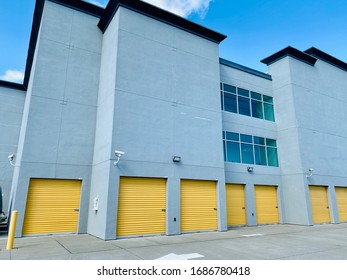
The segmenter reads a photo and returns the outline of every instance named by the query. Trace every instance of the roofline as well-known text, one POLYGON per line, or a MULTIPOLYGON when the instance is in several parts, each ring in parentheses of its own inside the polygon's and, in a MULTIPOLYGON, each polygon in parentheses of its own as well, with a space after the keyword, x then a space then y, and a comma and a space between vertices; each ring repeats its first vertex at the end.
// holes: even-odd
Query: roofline
POLYGON ((312 66, 316 64, 317 59, 312 56, 301 51, 290 46, 287 47, 266 58, 260 61, 263 63, 269 65, 285 57, 289 56, 296 59, 304 62, 312 66))
POLYGON ((86 2, 82 0, 47 0, 49 1, 57 3, 76 10, 101 18, 104 12, 104 8, 94 5, 88 2, 86 2))
POLYGON ((247 73, 250 74, 266 79, 271 81, 272 80, 272 76, 263 72, 247 67, 236 63, 222 58, 219 58, 219 60, 220 64, 236 69, 247 73))
POLYGON ((186 31, 214 42, 219 44, 220 42, 224 40, 227 36, 197 24, 182 17, 176 15, 172 13, 142 1, 126 0, 110 0, 100 21, 98 25, 102 32, 106 31, 108 26, 112 20, 119 7, 124 7, 144 15, 186 31))
POLYGON ((25 89, 27 89, 29 83, 31 70, 33 62, 36 47, 40 26, 43 12, 45 0, 36 0, 34 11, 33 19, 30 38, 28 52, 24 77, 23 85, 25 89))
POLYGON ((322 51, 314 47, 312 47, 305 51, 305 53, 324 61, 332 65, 342 69, 342 70, 347 71, 347 63, 344 62, 322 51))
POLYGON ((49 1, 55 3, 71 8, 96 17, 101 18, 98 26, 104 23, 104 32, 107 28, 108 23, 112 20, 114 14, 120 5, 167 23, 218 43, 225 39, 226 36, 192 22, 156 7, 141 1, 125 0, 111 0, 108 5, 106 10, 101 7, 79 0, 36 0, 35 5, 32 25, 24 76, 24 80, 22 85, 5 81, 1 81, 0 85, 18 89, 27 90, 30 78, 31 70, 33 63, 36 46, 41 23, 45 1, 49 1), (148 10, 143 10, 143 8, 148 8, 148 10), (174 24, 176 20, 178 24, 174 24))
POLYGON ((0 80, 0 85, 1 87, 5 87, 19 90, 26 91, 26 89, 23 84, 16 83, 2 80, 0 80))
MULTIPOLYGON (((32 66, 36 47, 39 32, 43 13, 44 5, 46 0, 40 0, 36 0, 34 11, 33 19, 30 38, 25 71, 23 84, 23 88, 26 90, 28 87, 30 76, 32 66)), ((68 0, 47 0, 48 1, 62 5, 85 13, 100 18, 104 12, 104 9, 84 1, 68 0)))

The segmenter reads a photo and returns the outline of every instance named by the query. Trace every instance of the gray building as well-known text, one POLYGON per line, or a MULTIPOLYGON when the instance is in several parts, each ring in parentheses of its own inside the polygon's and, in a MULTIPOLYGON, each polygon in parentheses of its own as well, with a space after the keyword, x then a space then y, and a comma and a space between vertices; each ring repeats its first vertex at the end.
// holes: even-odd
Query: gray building
POLYGON ((284 223, 305 225, 347 222, 347 189, 346 160, 347 130, 343 124, 346 114, 347 64, 315 48, 303 51, 288 47, 262 60, 269 66, 269 75, 220 58, 218 45, 226 36, 141 1, 111 0, 105 10, 82 1, 60 0, 37 0, 23 85, 0 81, 0 184, 3 188, 5 209, 18 210, 16 236, 74 232, 91 234, 104 239, 160 234, 170 235, 207 230, 223 231, 233 226, 284 223))

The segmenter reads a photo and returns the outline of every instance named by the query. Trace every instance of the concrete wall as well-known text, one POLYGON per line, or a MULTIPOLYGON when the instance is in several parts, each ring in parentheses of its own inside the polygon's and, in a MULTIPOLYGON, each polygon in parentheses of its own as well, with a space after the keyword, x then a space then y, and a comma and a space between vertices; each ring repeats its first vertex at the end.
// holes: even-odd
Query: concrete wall
MULTIPOLYGON (((282 191, 284 199, 283 207, 285 215, 284 219, 286 223, 301 224, 309 224, 310 217, 309 194, 305 187, 305 177, 303 173, 301 157, 301 151, 299 141, 298 130, 297 109, 295 104, 295 100, 293 92, 292 71, 289 64, 295 59, 286 57, 270 65, 269 71, 273 79, 273 85, 275 112, 276 121, 278 128, 278 149, 281 167, 282 181, 282 191)), ((300 62, 306 71, 311 71, 312 66, 302 62, 300 62)))
POLYGON ((113 185, 118 178, 115 178, 113 165, 114 149, 112 142, 114 121, 116 77, 118 66, 118 48, 119 26, 119 12, 114 17, 103 36, 102 41, 102 47, 100 77, 98 96, 97 119, 96 123, 95 140, 90 198, 90 204, 93 203, 94 198, 98 198, 99 206, 97 212, 91 208, 89 209, 88 228, 89 233, 104 239, 115 237, 115 219, 109 221, 108 217, 115 215, 115 213, 109 214, 109 202, 114 203, 112 197, 116 197, 115 189, 113 185))
MULTIPOLYGON (((205 39, 121 7, 117 12, 104 36, 103 47, 106 56, 113 60, 117 54, 115 69, 108 60, 102 63, 101 72, 111 69, 108 77, 116 79, 107 83, 100 83, 99 96, 109 97, 106 105, 111 107, 97 116, 113 125, 111 139, 108 130, 97 129, 96 139, 100 138, 100 145, 96 144, 95 155, 99 153, 97 149, 105 148, 104 164, 110 171, 100 170, 95 164, 93 176, 92 196, 97 194, 97 190, 102 192, 103 207, 108 207, 96 214, 106 226, 106 235, 102 236, 101 229, 95 229, 96 220, 89 228, 98 236, 108 239, 116 239, 115 228, 117 217, 119 176, 156 177, 167 178, 167 234, 180 234, 180 179, 197 179, 218 181, 217 196, 224 197, 224 171, 221 128, 221 117, 219 93, 219 68, 218 45, 205 39), (113 166, 114 150, 120 150, 125 152, 117 166, 113 166), (182 160, 178 165, 172 162, 172 155, 181 156, 182 160), (98 181, 99 176, 103 176, 102 182, 98 181)), ((219 202, 219 230, 226 230, 225 204, 223 198, 219 202)), ((102 122, 98 120, 98 126, 103 127, 102 122)))
MULTIPOLYGON (((283 201, 281 183, 281 172, 279 167, 272 167, 253 165, 254 169, 252 173, 247 172, 247 168, 248 164, 231 163, 225 162, 225 173, 226 183, 237 184, 241 184, 245 185, 247 225, 256 225, 256 215, 254 191, 254 185, 269 185, 278 186, 278 193, 279 207, 281 222, 283 215, 283 201)), ((223 112, 223 130, 245 134, 273 139, 277 139, 277 126, 275 122, 265 120, 228 112, 223 112)), ((269 96, 273 96, 272 85, 272 81, 228 66, 220 65, 221 78, 221 82, 263 94, 269 96)), ((279 155, 279 163, 281 167, 281 158, 279 155)), ((273 110, 278 111, 276 105, 273 110)))
POLYGON ((298 123, 299 142, 303 172, 306 173, 309 168, 313 168, 313 176, 306 179, 308 185, 322 185, 328 187, 328 197, 330 206, 331 222, 338 222, 337 207, 334 186, 347 186, 346 162, 347 154, 347 128, 343 123, 347 118, 346 108, 347 100, 346 92, 347 84, 347 72, 318 59, 314 68, 304 74, 302 65, 296 61, 291 62, 294 99, 295 100, 296 116, 298 123))
POLYGON ((7 214, 9 204, 14 167, 10 165, 8 158, 9 155, 17 152, 18 141, 22 119, 26 93, 27 92, 0 86, 0 186, 2 187, 3 195, 3 209, 7 214))
POLYGON ((293 90, 296 114, 299 130, 299 137, 303 171, 307 171, 310 167, 314 168, 314 174, 318 176, 342 177, 344 182, 347 177, 345 163, 347 156, 347 149, 343 148, 347 146, 347 126, 342 124, 347 118, 346 106, 347 102, 346 90, 347 86, 347 72, 320 60, 310 70, 306 72, 301 62, 291 60, 293 90))
POLYGON ((98 18, 46 1, 45 6, 27 96, 18 149, 17 168, 13 180, 13 188, 15 192, 13 208, 19 211, 17 231, 16 235, 21 236, 26 200, 30 178, 82 179, 82 189, 78 232, 87 232, 87 218, 91 171, 94 142, 101 47, 101 31, 97 28, 98 18))
POLYGON ((318 59, 314 67, 293 58, 288 57, 280 60, 270 66, 270 71, 273 77, 274 84, 275 104, 278 109, 277 120, 279 131, 280 156, 283 162, 282 167, 284 194, 286 198, 287 223, 312 224, 312 214, 310 204, 308 185, 321 185, 329 187, 328 191, 330 204, 331 220, 338 223, 338 219, 334 186, 347 186, 347 180, 345 162, 347 152, 345 148, 347 144, 347 131, 342 122, 347 118, 345 107, 347 100, 345 89, 347 85, 347 72, 318 59), (313 168, 313 176, 308 178, 306 176, 309 168, 313 168))

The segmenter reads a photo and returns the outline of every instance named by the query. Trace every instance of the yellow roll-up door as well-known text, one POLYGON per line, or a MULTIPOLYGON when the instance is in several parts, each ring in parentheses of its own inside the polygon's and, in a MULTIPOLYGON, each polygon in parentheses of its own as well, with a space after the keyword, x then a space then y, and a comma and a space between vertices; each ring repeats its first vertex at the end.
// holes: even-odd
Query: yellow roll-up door
POLYGON ((327 194, 327 187, 323 186, 309 186, 311 205, 313 222, 314 224, 325 223, 330 223, 330 214, 328 201, 327 194))
POLYGON ((210 181, 188 180, 182 180, 181 183, 181 231, 184 232, 194 231, 209 230, 217 230, 218 227, 217 222, 216 190, 216 182, 210 181))
POLYGON ((166 180, 159 178, 134 178, 122 177, 120 180, 119 192, 118 213, 116 233, 118 237, 131 236, 137 236, 153 234, 165 234, 166 230, 166 180))
POLYGON ((255 193, 256 213, 256 220, 257 224, 266 224, 279 223, 278 203, 277 196, 277 187, 273 186, 269 186, 255 185, 254 189, 255 193))
POLYGON ((227 215, 227 222, 228 226, 243 225, 247 224, 246 223, 246 219, 245 200, 244 185, 228 184, 226 184, 226 193, 227 215))
POLYGON ((336 193, 336 197, 338 209, 339 217, 340 222, 347 222, 347 187, 336 187, 335 189, 336 193))
POLYGON ((36 179, 30 179, 27 201, 24 219, 23 230, 23 235, 36 234, 72 233, 77 232, 80 202, 81 181, 73 180, 36 179))

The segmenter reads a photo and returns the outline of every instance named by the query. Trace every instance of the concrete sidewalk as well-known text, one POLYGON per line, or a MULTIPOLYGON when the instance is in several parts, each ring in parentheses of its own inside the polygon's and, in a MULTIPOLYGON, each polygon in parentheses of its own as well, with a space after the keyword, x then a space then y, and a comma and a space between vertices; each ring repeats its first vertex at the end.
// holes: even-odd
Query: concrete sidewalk
POLYGON ((252 227, 243 227, 232 229, 226 232, 208 232, 188 234, 173 236, 158 236, 104 241, 86 234, 56 235, 40 237, 26 237, 15 239, 14 250, 6 251, 7 235, 0 235, 0 260, 67 260, 71 259, 80 260, 152 260, 160 258, 174 259, 191 258, 213 260, 273 260, 282 259, 303 260, 307 259, 314 260, 347 260, 347 223, 343 224, 331 224, 311 226, 279 225, 271 225, 252 227))

